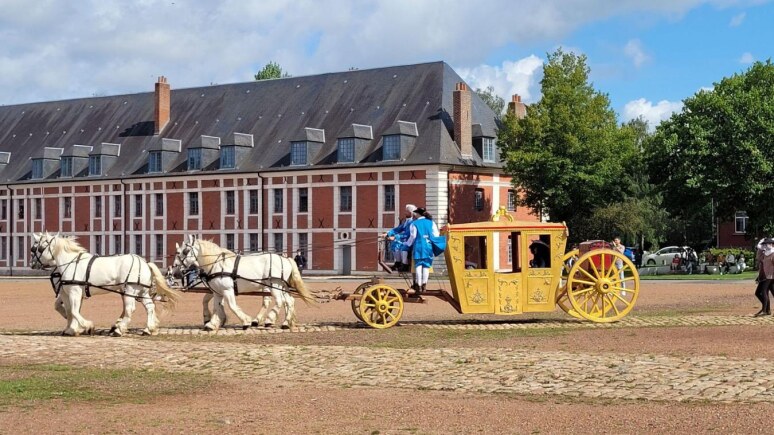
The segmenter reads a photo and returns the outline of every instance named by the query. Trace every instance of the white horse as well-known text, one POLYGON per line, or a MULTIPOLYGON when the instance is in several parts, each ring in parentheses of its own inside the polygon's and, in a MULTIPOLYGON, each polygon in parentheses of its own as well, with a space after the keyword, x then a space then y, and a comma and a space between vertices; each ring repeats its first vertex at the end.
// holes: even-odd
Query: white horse
POLYGON ((159 326, 154 300, 159 300, 161 309, 174 306, 182 294, 167 286, 164 277, 155 264, 133 254, 102 257, 91 255, 71 237, 41 233, 33 234, 32 257, 32 269, 53 269, 52 282, 57 293, 55 308, 68 322, 63 334, 75 336, 85 333, 91 334, 94 330, 93 322, 86 319, 80 313, 83 297, 110 292, 121 294, 123 301, 123 312, 111 329, 112 336, 121 336, 126 332, 135 308, 135 301, 140 301, 147 311, 147 325, 142 334, 157 335, 159 326))
POLYGON ((280 307, 284 307, 285 317, 282 327, 286 328, 296 326, 295 301, 290 291, 294 290, 304 301, 310 303, 315 300, 301 279, 301 274, 294 261, 284 256, 270 253, 259 253, 240 256, 207 240, 199 240, 190 235, 183 245, 176 245, 176 256, 173 267, 178 270, 185 270, 192 265, 203 271, 203 280, 212 293, 205 295, 203 302, 203 311, 206 330, 216 330, 225 323, 226 317, 224 302, 235 315, 239 318, 244 329, 264 323, 264 326, 273 326, 276 322, 280 307), (272 296, 263 298, 263 307, 253 320, 236 304, 236 290, 243 294, 269 291, 272 296), (214 313, 210 313, 208 303, 214 296, 215 301, 214 306, 214 313), (272 298, 276 303, 269 312, 272 298))

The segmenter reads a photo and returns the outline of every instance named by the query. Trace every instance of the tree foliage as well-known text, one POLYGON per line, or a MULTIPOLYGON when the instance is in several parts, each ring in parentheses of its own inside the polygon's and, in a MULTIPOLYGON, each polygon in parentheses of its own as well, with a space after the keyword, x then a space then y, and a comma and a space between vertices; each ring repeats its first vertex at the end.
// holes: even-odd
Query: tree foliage
POLYGON ((271 61, 265 65, 254 77, 256 81, 263 80, 292 77, 286 72, 284 72, 278 63, 271 61))
MULTIPOLYGON (((547 215, 551 221, 566 221, 570 227, 571 239, 579 241, 580 228, 594 222, 592 218, 598 208, 611 207, 610 210, 623 210, 628 204, 624 200, 636 182, 629 175, 640 166, 638 140, 643 132, 634 125, 619 126, 607 95, 596 91, 588 81, 589 70, 585 56, 564 52, 560 49, 549 55, 543 69, 542 98, 538 103, 528 106, 526 118, 519 119, 512 113, 505 114, 498 138, 507 171, 520 191, 520 204, 547 215)), ((638 226, 633 224, 627 226, 633 233, 638 226)), ((644 208, 649 210, 658 204, 651 204, 644 208)))
POLYGON ((672 214, 685 220, 698 209, 705 208, 713 202, 716 206, 716 216, 729 221, 737 210, 745 210, 748 214, 753 235, 770 234, 774 229, 774 156, 774 66, 768 61, 755 63, 746 71, 721 80, 712 90, 702 90, 684 101, 684 108, 659 126, 651 140, 647 141, 646 152, 650 179, 662 189, 666 206, 672 214))
POLYGON ((490 107, 495 114, 499 117, 501 116, 505 107, 505 100, 501 97, 495 94, 494 86, 489 86, 485 89, 476 88, 476 92, 481 99, 490 107))

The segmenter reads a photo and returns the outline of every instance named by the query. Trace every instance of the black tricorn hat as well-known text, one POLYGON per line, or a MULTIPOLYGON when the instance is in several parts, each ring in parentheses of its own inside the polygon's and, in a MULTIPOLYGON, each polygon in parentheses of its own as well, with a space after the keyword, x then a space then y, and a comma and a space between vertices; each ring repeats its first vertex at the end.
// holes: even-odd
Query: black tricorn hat
POLYGON ((426 212, 424 208, 420 207, 419 207, 413 212, 421 216, 422 215, 426 212))
POLYGON ((774 238, 767 238, 763 240, 762 244, 774 244, 774 238))

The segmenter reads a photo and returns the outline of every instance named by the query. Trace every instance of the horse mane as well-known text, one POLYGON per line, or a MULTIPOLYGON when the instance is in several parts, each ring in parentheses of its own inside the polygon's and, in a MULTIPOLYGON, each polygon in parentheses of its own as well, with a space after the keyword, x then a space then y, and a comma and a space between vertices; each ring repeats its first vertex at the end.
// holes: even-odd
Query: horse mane
POLYGON ((210 256, 217 256, 221 254, 225 254, 228 256, 235 256, 235 253, 227 249, 221 247, 210 240, 206 240, 200 239, 198 241, 200 249, 199 250, 199 254, 202 258, 210 256))
POLYGON ((62 251, 68 253, 74 253, 89 252, 77 242, 75 236, 52 236, 58 239, 58 244, 57 242, 55 246, 57 251, 62 251))

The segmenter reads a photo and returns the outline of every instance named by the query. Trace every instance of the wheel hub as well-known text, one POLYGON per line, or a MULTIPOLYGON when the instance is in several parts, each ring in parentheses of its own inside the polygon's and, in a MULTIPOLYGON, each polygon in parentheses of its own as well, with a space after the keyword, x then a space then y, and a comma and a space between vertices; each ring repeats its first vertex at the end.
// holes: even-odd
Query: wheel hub
POLYGON ((612 282, 608 279, 601 279, 599 280, 598 280, 595 286, 597 292, 604 294, 608 294, 609 293, 613 290, 613 286, 612 282))

